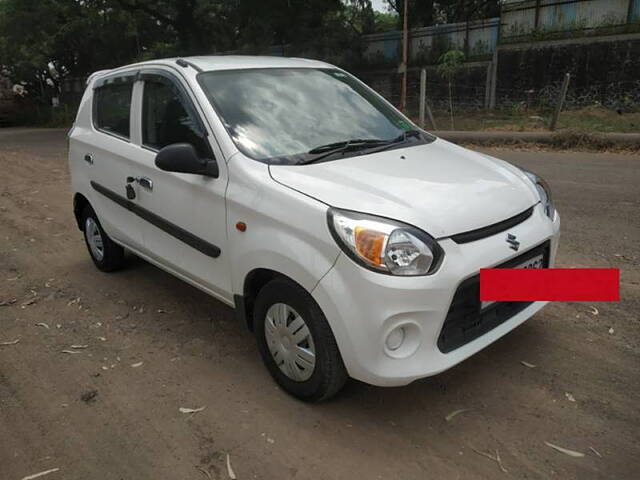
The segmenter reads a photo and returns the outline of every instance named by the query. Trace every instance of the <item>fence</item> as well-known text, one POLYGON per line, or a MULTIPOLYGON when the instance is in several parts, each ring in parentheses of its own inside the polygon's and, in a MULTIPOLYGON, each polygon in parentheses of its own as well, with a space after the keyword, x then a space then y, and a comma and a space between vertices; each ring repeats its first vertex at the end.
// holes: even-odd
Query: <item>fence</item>
MULTIPOLYGON (((496 105, 491 114, 487 112, 489 90, 486 83, 488 70, 491 66, 490 62, 476 62, 466 66, 455 78, 451 85, 453 110, 456 118, 456 128, 465 128, 465 117, 475 118, 502 117, 521 124, 524 119, 544 127, 557 104, 560 95, 564 74, 560 74, 557 78, 539 87, 523 89, 518 87, 497 85, 495 91, 496 105)), ((564 110, 576 110, 594 106, 601 114, 618 116, 616 112, 621 113, 640 112, 640 78, 629 80, 621 80, 591 83, 581 87, 578 77, 572 77, 564 103, 564 110)), ((425 95, 427 104, 435 117, 439 118, 439 128, 450 128, 449 117, 450 111, 448 82, 439 75, 435 67, 426 67, 425 95)), ((400 106, 400 76, 397 72, 380 71, 360 76, 366 82, 396 106, 400 106)), ((418 120, 420 101, 420 68, 410 68, 408 73, 407 115, 418 120)), ((466 122, 469 128, 482 128, 481 122, 466 122)))

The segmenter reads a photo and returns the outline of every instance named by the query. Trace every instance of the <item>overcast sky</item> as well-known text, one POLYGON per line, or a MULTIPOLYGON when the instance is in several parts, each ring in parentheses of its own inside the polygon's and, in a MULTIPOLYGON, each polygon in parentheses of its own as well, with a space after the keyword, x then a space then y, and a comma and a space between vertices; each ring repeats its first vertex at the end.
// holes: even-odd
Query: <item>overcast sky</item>
POLYGON ((373 9, 379 11, 386 11, 386 6, 387 8, 386 1, 384 0, 373 0, 371 1, 373 9))

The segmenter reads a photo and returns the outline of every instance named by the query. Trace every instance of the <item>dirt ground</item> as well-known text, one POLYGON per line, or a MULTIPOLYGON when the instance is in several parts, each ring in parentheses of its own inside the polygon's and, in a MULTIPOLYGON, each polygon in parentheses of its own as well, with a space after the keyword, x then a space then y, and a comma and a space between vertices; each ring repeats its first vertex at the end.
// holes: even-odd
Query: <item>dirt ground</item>
POLYGON ((610 154, 495 151, 495 155, 535 170, 550 181, 563 222, 558 266, 621 268, 621 303, 555 303, 484 351, 443 374, 401 388, 383 389, 352 381, 338 397, 326 404, 310 405, 296 401, 277 388, 261 364, 253 336, 234 320, 231 309, 145 262, 132 257, 124 272, 103 274, 92 265, 72 215, 64 132, 53 130, 0 130, 0 449, 0 480, 11 480, 57 468, 42 479, 55 480, 229 479, 227 458, 238 479, 356 479, 638 478, 640 459, 640 157, 610 154), (584 457, 571 457, 548 446, 546 442, 584 453, 584 457), (195 414, 180 413, 179 407, 206 408, 195 414), (447 422, 446 416, 459 409, 466 409, 447 422), (503 466, 481 453, 499 457, 503 466))

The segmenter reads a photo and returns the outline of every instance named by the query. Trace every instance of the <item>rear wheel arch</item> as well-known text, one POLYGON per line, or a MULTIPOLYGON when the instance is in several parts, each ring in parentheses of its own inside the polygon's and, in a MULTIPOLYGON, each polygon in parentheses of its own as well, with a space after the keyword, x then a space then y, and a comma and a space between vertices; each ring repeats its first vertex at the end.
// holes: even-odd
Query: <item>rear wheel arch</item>
POLYGON ((79 193, 75 193, 73 200, 73 210, 76 221, 79 229, 82 231, 84 230, 84 226, 82 224, 82 218, 83 212, 86 206, 90 206, 90 202, 83 194, 79 193))
POLYGON ((124 264, 124 248, 120 245, 116 244, 106 233, 103 229, 97 215, 91 206, 87 201, 80 215, 80 227, 84 234, 85 242, 91 258, 98 269, 105 272, 112 272, 121 269, 124 264))

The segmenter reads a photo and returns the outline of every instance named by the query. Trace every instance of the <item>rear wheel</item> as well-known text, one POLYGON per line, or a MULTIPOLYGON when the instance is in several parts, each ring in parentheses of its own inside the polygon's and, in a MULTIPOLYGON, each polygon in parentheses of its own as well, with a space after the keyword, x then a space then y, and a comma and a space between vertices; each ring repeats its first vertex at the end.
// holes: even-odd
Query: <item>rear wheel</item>
POLYGON ((306 401, 322 401, 336 394, 343 386, 348 377, 333 334, 324 315, 312 297, 303 289, 292 282, 282 279, 276 279, 267 284, 258 294, 254 310, 254 322, 259 350, 269 371, 278 384, 291 395, 306 401))
POLYGON ((82 225, 86 244, 91 257, 97 268, 106 272, 111 272, 122 268, 124 261, 124 248, 112 241, 104 231, 93 209, 88 204, 82 212, 82 225))

